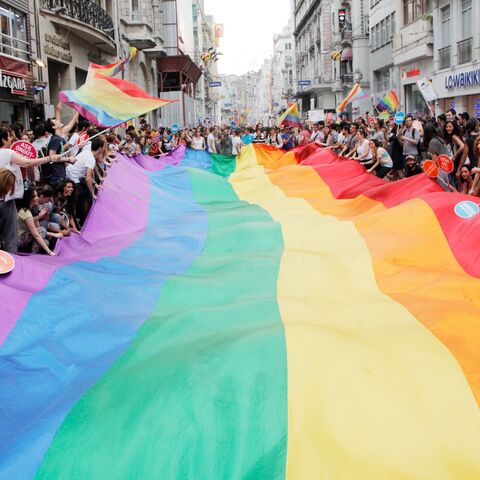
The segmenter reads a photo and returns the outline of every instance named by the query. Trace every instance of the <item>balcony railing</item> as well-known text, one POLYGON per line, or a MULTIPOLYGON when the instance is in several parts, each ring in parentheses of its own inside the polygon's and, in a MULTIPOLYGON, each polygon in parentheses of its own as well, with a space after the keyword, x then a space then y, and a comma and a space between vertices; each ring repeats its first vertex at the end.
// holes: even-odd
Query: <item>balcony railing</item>
POLYGON ((92 0, 41 0, 41 7, 53 13, 77 20, 101 31, 106 35, 113 39, 115 38, 114 31, 113 21, 109 14, 92 0))
POLYGON ((451 66, 451 46, 449 46, 443 48, 439 50, 439 69, 442 69, 447 68, 451 66))
POLYGON ((0 34, 0 52, 7 55, 25 60, 28 60, 29 56, 29 45, 26 41, 12 37, 12 36, 4 34, 0 34))
POLYGON ((472 38, 469 38, 464 40, 457 43, 458 55, 458 63, 461 64, 469 62, 472 60, 473 49, 472 48, 472 42, 473 44, 472 38))
POLYGON ((341 79, 344 84, 353 84, 353 79, 354 81, 353 74, 354 73, 344 73, 346 74, 341 74, 341 79))

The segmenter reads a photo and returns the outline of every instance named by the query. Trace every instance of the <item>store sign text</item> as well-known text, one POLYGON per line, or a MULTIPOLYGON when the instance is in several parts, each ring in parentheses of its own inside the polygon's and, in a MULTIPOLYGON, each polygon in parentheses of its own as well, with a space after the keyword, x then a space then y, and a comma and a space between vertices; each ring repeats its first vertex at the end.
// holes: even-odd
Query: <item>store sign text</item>
POLYGON ((0 88, 9 88, 12 94, 23 95, 27 95, 27 91, 25 82, 25 78, 15 76, 0 70, 0 88))
POLYGON ((410 78, 418 76, 421 74, 421 70, 420 69, 412 68, 411 70, 407 71, 404 72, 404 77, 406 78, 410 78))
POLYGON ((472 86, 480 85, 480 69, 478 69, 473 71, 454 74, 445 77, 445 88, 449 90, 451 89, 472 86))

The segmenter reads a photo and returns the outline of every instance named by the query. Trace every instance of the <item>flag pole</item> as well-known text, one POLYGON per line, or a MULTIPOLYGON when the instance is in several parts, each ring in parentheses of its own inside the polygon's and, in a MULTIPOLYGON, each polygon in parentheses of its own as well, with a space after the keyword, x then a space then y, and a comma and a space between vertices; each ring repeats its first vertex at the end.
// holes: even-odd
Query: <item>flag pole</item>
POLYGON ((62 157, 67 155, 69 153, 76 148, 81 148, 84 146, 93 139, 117 127, 110 127, 106 129, 81 142, 79 145, 76 145, 70 148, 70 149, 63 153, 62 157))

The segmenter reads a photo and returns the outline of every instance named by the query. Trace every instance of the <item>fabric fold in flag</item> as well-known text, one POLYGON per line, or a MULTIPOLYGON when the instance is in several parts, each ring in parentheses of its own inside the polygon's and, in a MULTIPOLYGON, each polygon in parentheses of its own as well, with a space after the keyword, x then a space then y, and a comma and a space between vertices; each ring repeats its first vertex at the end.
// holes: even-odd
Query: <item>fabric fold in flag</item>
POLYGON ((100 65, 92 63, 90 65, 90 71, 95 71, 101 74, 109 77, 113 77, 125 69, 126 65, 130 62, 136 57, 137 53, 137 49, 134 47, 129 47, 129 52, 128 56, 116 62, 110 64, 104 65, 100 65))
POLYGON ((364 91, 360 86, 359 83, 356 83, 348 95, 344 100, 337 108, 337 112, 341 113, 342 112, 344 111, 348 104, 352 102, 353 101, 357 101, 362 99, 367 98, 367 94, 364 91))
POLYGON ((132 119, 166 105, 172 101, 150 96, 150 95, 132 83, 124 80, 103 75, 91 69, 86 83, 75 91, 61 91, 59 97, 60 101, 72 107, 91 122, 103 128, 115 127, 132 119))
POLYGON ((282 115, 278 121, 278 125, 286 127, 301 127, 301 119, 297 103, 292 103, 282 115))

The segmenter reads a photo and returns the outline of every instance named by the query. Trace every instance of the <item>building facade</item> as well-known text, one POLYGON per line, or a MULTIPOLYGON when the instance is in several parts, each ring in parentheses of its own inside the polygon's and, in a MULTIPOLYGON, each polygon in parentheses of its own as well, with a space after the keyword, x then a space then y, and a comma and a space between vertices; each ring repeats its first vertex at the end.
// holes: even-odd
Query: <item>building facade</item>
POLYGON ((167 55, 157 58, 158 86, 159 97, 176 101, 167 105, 160 110, 160 123, 164 126, 176 124, 182 127, 189 127, 194 126, 198 123, 197 106, 197 85, 203 73, 199 66, 195 61, 195 56, 199 49, 195 44, 194 19, 198 14, 198 2, 194 0, 163 0, 162 5, 163 14, 164 46, 167 55))
POLYGON ((433 61, 434 65, 433 80, 433 85, 439 97, 437 104, 437 113, 442 113, 452 108, 456 109, 458 113, 466 111, 480 119, 480 37, 476 29, 480 24, 480 2, 473 0, 453 0, 447 1, 437 0, 434 6, 432 20, 435 31, 433 61))
POLYGON ((399 86, 398 90, 401 110, 418 115, 430 115, 430 109, 424 100, 417 85, 418 80, 425 78, 431 80, 434 72, 433 57, 433 24, 432 20, 433 0, 397 0, 395 21, 396 27, 393 43, 393 60, 398 72, 399 86))
MULTIPOLYGON (((126 69, 123 75, 125 79, 134 83, 152 96, 158 96, 158 80, 156 59, 165 55, 163 36, 163 17, 160 0, 117 0, 119 12, 118 57, 126 57, 129 47, 134 47, 138 49, 136 57, 126 69)), ((158 125, 160 114, 158 110, 147 114, 147 120, 153 125, 158 125)))
POLYGON ((31 23, 31 11, 28 0, 11 0, 0 2, 0 121, 11 123, 21 123, 29 126, 33 108, 33 67, 36 52, 31 49, 32 34, 31 23))
POLYGON ((386 93, 392 89, 398 92, 399 88, 399 82, 397 70, 394 65, 393 56, 393 47, 397 21, 397 14, 396 12, 397 4, 396 0, 370 0, 369 4, 370 52, 370 67, 371 65, 370 80, 371 92, 375 100, 383 98, 386 93))
POLYGON ((296 75, 295 68, 295 40, 293 34, 293 22, 283 29, 282 33, 274 36, 273 43, 272 68, 272 108, 273 112, 279 114, 286 109, 290 100, 293 99, 296 75))
MULTIPOLYGON (((98 3, 90 0, 33 0, 36 26, 35 31, 36 35, 35 42, 38 56, 46 66, 38 72, 38 81, 46 81, 46 87, 39 96, 39 102, 45 104, 45 117, 54 116, 54 107, 58 101, 60 91, 75 89, 81 86, 86 81, 88 69, 90 62, 101 64, 113 62, 119 54, 119 41, 118 4, 113 0, 102 0, 98 3)), ((69 115, 70 111, 64 111, 63 115, 69 115)))
MULTIPOLYGON (((364 91, 370 93, 369 16, 367 0, 292 0, 293 11, 296 61, 297 93, 303 112, 310 111, 335 112, 337 106, 345 97, 355 83, 359 82, 364 91)), ((349 105, 348 113, 358 113, 369 108, 369 101, 356 105, 349 105)))

